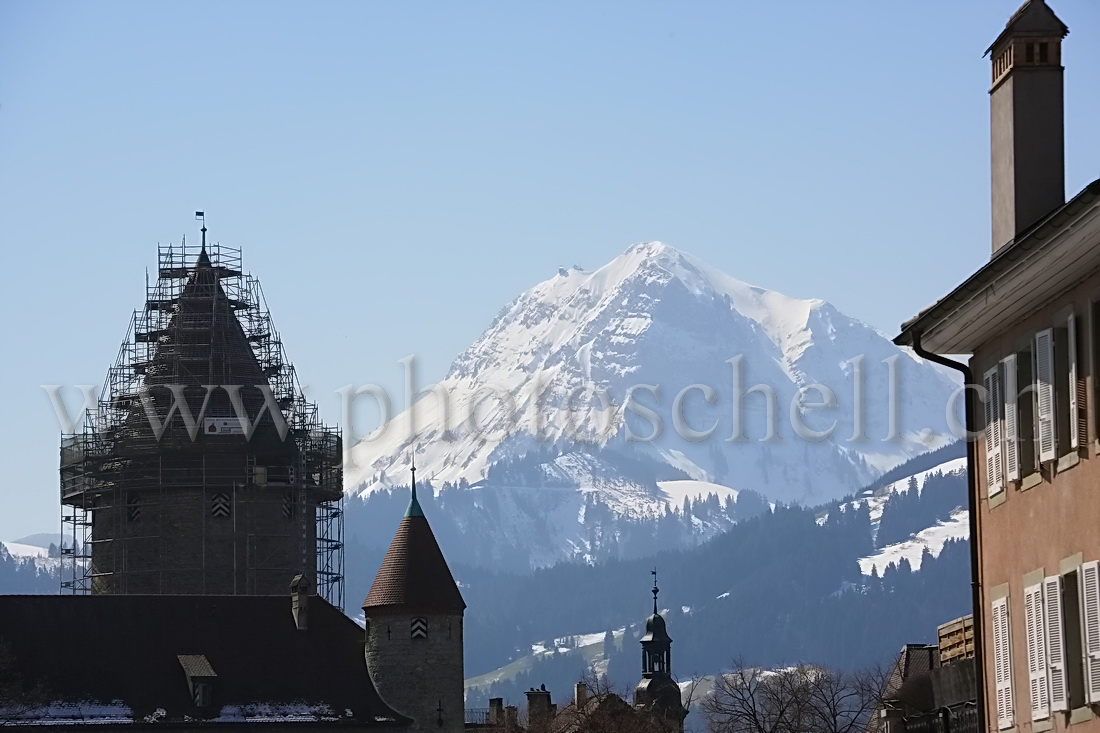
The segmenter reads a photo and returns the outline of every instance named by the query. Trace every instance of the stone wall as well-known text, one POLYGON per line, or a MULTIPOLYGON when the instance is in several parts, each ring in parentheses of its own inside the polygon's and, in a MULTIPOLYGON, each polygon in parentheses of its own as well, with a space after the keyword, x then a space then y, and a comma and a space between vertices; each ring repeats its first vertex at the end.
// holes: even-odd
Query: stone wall
POLYGON ((462 733, 464 726, 463 622, 461 614, 373 613, 368 608, 365 653, 371 676, 382 698, 396 710, 414 719, 410 732, 462 733), (426 623, 426 638, 414 637, 414 622, 422 618, 426 623))

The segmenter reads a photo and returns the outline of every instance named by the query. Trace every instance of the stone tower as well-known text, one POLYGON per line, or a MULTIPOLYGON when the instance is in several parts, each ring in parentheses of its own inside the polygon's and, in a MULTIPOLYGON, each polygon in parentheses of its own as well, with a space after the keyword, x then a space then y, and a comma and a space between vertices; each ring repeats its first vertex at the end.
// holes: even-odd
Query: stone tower
POLYGON ((987 50, 992 60, 991 114, 992 214, 992 245, 995 252, 1064 202, 1063 67, 1061 63, 1061 43, 1069 29, 1042 0, 1027 0, 1008 21, 1005 29, 987 50))
POLYGON ((656 571, 651 571, 654 577, 653 594, 653 612, 646 622, 646 632, 640 641, 642 648, 642 679, 635 689, 634 708, 647 712, 669 732, 683 733, 683 723, 687 713, 682 704, 680 688, 671 676, 671 638, 668 634, 665 621, 659 613, 657 599, 659 591, 656 582, 656 571))
POLYGON ((414 468, 411 501, 364 603, 366 662, 379 693, 388 704, 415 721, 410 731, 420 732, 461 733, 464 729, 463 644, 463 616, 465 604, 416 496, 414 468))
POLYGON ((318 562, 318 517, 337 516, 341 494, 340 433, 321 424, 315 406, 305 400, 273 327, 258 282, 240 270, 240 251, 218 245, 207 247, 204 222, 201 246, 161 246, 157 281, 148 287, 145 306, 136 312, 114 368, 110 369, 98 411, 79 434, 64 436, 61 454, 61 497, 66 531, 78 539, 76 546, 62 550, 63 592, 107 594, 176 594, 283 595, 295 575, 308 576, 325 598, 340 604, 338 561, 318 562))

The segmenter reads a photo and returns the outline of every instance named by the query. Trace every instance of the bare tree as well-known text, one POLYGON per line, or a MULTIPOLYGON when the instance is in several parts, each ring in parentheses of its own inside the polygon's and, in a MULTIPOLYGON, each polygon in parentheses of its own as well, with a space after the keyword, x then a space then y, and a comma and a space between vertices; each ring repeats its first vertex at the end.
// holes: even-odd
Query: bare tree
POLYGON ((808 681, 809 708, 814 724, 812 729, 821 733, 862 733, 879 705, 887 676, 879 666, 849 672, 843 672, 816 666, 808 681))
POLYGON ((598 675, 590 668, 583 673, 579 682, 581 696, 560 710, 552 727, 553 733, 667 733, 658 723, 647 715, 641 714, 627 702, 626 690, 616 689, 605 676, 598 675))
POLYGON ((747 666, 742 660, 735 660, 730 671, 716 678, 713 692, 701 700, 700 705, 710 733, 858 733, 863 731, 878 705, 885 676, 879 668, 849 673, 814 665, 802 664, 779 670, 763 670, 747 666))

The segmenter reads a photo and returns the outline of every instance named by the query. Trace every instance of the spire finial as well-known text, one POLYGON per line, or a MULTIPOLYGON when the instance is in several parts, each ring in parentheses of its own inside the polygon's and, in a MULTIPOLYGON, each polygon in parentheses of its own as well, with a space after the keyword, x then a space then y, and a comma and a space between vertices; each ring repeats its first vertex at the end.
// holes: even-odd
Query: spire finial
POLYGON ((205 218, 204 211, 196 211, 195 214, 197 220, 201 220, 203 224, 201 229, 202 237, 201 251, 205 254, 206 250, 206 235, 207 229, 205 225, 205 218))
POLYGON ((653 586, 652 590, 653 598, 653 611, 654 615, 658 615, 658 597, 659 589, 657 585, 657 571, 655 567, 654 569, 650 571, 653 578, 653 586))
POLYGON ((203 268, 208 268, 212 266, 211 262, 207 253, 206 246, 206 235, 207 229, 205 225, 205 216, 203 211, 195 211, 196 219, 204 222, 201 229, 202 237, 201 250, 196 262, 196 267, 203 268))
POLYGON ((412 477, 411 484, 411 497, 409 506, 404 517, 424 517, 424 515, 417 498, 416 489, 416 480, 415 475, 416 471, 415 462, 415 451, 414 449, 411 465, 411 473, 412 477))

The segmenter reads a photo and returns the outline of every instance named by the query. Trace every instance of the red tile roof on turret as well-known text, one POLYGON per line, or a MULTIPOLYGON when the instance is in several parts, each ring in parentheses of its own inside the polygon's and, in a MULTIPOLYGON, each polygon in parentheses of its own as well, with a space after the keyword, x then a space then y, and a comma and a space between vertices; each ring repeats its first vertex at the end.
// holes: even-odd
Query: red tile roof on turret
POLYGON ((401 522, 363 605, 364 609, 383 609, 461 613, 466 606, 430 527, 417 502, 414 490, 410 508, 401 522))

